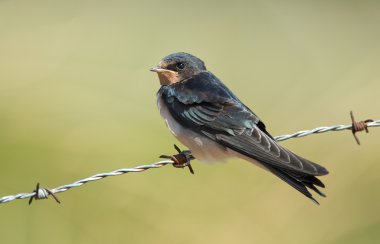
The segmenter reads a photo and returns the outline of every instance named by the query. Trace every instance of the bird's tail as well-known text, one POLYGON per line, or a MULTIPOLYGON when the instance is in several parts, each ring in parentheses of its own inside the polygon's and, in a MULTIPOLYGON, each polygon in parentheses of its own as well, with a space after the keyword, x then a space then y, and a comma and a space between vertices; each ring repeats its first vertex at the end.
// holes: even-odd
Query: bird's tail
POLYGON ((307 188, 308 188, 314 191, 323 197, 327 196, 316 187, 316 186, 324 188, 325 186, 320 180, 313 175, 293 171, 273 166, 270 166, 266 165, 265 167, 271 172, 284 181, 300 192, 307 197, 317 204, 319 205, 319 202, 313 198, 312 194, 309 192, 307 188))

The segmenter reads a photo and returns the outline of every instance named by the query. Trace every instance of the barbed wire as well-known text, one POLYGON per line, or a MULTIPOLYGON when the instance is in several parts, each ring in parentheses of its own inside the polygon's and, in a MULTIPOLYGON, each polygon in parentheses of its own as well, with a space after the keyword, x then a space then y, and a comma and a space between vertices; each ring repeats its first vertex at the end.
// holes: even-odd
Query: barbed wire
MULTIPOLYGON (((107 177, 114 176, 122 175, 128 173, 133 173, 142 172, 151 169, 160 168, 169 164, 175 164, 179 163, 172 160, 165 160, 146 165, 142 165, 131 168, 126 168, 120 169, 105 173, 100 173, 87 178, 82 179, 70 184, 63 185, 53 189, 40 188, 38 182, 36 189, 31 193, 21 193, 14 195, 5 196, 0 198, 0 204, 9 202, 13 201, 17 199, 22 199, 29 198, 29 205, 33 199, 39 200, 40 199, 47 199, 49 195, 52 195, 57 202, 60 203, 59 199, 53 194, 61 193, 73 188, 82 186, 87 183, 103 179, 107 177)), ((282 141, 287 140, 293 138, 297 138, 307 136, 313 134, 323 133, 333 131, 352 130, 352 134, 353 133, 358 144, 361 144, 355 134, 356 132, 364 130, 368 132, 367 127, 380 127, 380 120, 368 120, 364 121, 356 122, 351 111, 352 124, 346 125, 338 125, 319 127, 309 130, 304 130, 300 131, 290 134, 278 136, 274 137, 276 141, 282 141)))
MULTIPOLYGON (((296 132, 292 134, 288 134, 279 136, 275 136, 274 139, 277 141, 282 141, 293 138, 297 138, 307 136, 312 134, 316 134, 321 133, 332 131, 351 130, 352 130, 352 125, 334 125, 332 126, 327 126, 319 127, 309 130, 304 130, 296 132)), ((380 126, 380 120, 375 120, 371 122, 366 123, 367 127, 376 127, 380 126)))
POLYGON ((38 182, 36 189, 31 193, 21 193, 14 195, 5 196, 0 198, 0 203, 6 203, 17 199, 21 199, 30 198, 29 204, 31 203, 33 198, 37 200, 42 199, 47 199, 49 195, 53 195, 56 200, 54 194, 64 192, 72 188, 78 187, 83 185, 87 183, 103 179, 107 177, 114 176, 122 175, 128 173, 133 173, 142 172, 151 169, 159 168, 174 163, 172 160, 165 160, 157 162, 147 165, 143 165, 137 166, 133 168, 124 168, 105 173, 101 173, 82 179, 70 184, 63 185, 53 189, 40 188, 38 182))

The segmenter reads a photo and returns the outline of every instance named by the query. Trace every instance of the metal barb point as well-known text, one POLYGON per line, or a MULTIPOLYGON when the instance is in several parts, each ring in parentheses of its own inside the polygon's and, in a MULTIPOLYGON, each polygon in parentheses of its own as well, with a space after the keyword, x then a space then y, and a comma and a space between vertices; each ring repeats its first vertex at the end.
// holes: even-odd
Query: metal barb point
POLYGON ((163 158, 170 159, 174 162, 173 165, 174 167, 179 168, 183 168, 188 167, 190 171, 191 174, 194 174, 194 171, 191 165, 190 161, 194 159, 194 158, 189 150, 185 150, 183 151, 175 144, 174 143, 174 147, 178 154, 170 156, 166 155, 161 155, 160 158, 163 158))
POLYGON ((352 111, 350 111, 350 113, 352 124, 352 132, 355 139, 358 145, 360 145, 360 143, 359 139, 356 134, 356 132, 359 132, 365 130, 367 134, 369 132, 368 128, 367 123, 375 121, 371 119, 368 119, 364 121, 358 121, 360 122, 355 121, 355 119, 352 111))
POLYGON ((40 188, 40 183, 37 183, 35 190, 33 190, 34 195, 31 196, 29 200, 29 206, 32 202, 34 198, 36 200, 44 199, 48 199, 49 194, 50 195, 54 198, 56 202, 60 204, 61 203, 57 197, 56 197, 52 191, 46 188, 40 188))

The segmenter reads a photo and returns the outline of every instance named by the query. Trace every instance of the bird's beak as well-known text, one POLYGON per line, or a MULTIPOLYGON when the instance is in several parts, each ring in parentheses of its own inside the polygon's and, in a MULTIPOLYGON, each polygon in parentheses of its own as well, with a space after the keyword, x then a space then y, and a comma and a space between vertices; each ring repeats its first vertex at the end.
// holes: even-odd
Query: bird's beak
POLYGON ((157 66, 152 68, 151 67, 150 71, 158 73, 168 72, 171 73, 177 73, 174 71, 162 68, 159 66, 157 66))
POLYGON ((163 72, 166 70, 159 67, 160 66, 156 66, 152 68, 151 67, 150 71, 158 73, 163 72))

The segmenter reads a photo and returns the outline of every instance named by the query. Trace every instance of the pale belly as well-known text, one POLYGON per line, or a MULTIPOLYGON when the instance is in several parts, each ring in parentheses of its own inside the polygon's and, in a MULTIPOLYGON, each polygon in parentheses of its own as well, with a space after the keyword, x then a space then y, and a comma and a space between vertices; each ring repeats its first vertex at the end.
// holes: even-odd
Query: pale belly
POLYGON ((159 95, 157 97, 157 104, 161 115, 165 121, 166 125, 174 136, 191 151, 193 156, 197 159, 204 162, 213 162, 217 161, 221 162, 235 155, 228 149, 209 139, 204 136, 190 130, 181 125, 173 118, 165 105, 162 101, 159 95))

